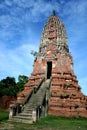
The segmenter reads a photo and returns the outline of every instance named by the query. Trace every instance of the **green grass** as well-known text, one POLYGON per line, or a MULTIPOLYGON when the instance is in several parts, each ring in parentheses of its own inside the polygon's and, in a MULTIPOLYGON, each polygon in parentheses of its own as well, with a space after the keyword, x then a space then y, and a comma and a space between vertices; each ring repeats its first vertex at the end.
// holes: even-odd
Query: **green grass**
POLYGON ((1 109, 0 110, 0 121, 7 120, 8 118, 9 113, 1 109))
POLYGON ((49 129, 50 127, 52 130, 56 129, 57 130, 79 130, 77 129, 83 130, 87 130, 87 118, 80 118, 82 117, 78 118, 69 118, 61 117, 51 116, 47 116, 47 117, 40 120, 34 125, 39 126, 44 126, 44 127, 49 129))
POLYGON ((35 123, 34 124, 30 124, 15 122, 6 121, 2 122, 0 128, 3 128, 4 126, 4 130, 11 130, 9 129, 14 130, 87 130, 87 118, 70 118, 60 117, 52 116, 48 115, 47 117, 41 119, 35 123))

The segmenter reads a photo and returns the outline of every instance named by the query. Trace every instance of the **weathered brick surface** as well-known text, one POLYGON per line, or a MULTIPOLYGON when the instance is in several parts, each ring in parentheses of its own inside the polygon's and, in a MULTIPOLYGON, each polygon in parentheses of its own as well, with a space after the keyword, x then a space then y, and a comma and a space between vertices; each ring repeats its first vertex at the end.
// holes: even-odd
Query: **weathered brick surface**
POLYGON ((11 96, 2 96, 4 97, 0 97, 0 108, 4 109, 8 109, 10 104, 12 101, 16 101, 16 98, 11 96))

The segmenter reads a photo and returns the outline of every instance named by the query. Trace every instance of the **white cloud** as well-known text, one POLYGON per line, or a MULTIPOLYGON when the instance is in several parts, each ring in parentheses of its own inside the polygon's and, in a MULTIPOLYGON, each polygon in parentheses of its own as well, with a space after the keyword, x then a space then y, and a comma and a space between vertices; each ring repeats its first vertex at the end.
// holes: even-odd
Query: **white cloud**
POLYGON ((36 16, 42 14, 42 15, 47 16, 48 13, 52 13, 53 9, 57 10, 56 9, 58 10, 60 5, 59 6, 58 2, 52 2, 54 1, 49 2, 41 1, 39 0, 39 1, 35 3, 33 7, 34 7, 32 10, 32 15, 33 13, 35 17, 36 16))
POLYGON ((13 0, 5 0, 5 4, 9 6, 11 6, 13 2, 13 0))
MULTIPOLYGON (((12 14, 10 15, 17 16, 22 16, 20 17, 29 21, 38 22, 39 20, 43 21, 42 20, 46 18, 44 17, 47 17, 51 14, 53 9, 57 10, 59 13, 60 5, 58 2, 54 1, 53 0, 49 2, 48 1, 40 0, 35 1, 37 0, 25 0, 27 1, 23 0, 14 0, 13 2, 8 0, 6 0, 7 5, 8 4, 10 3, 12 4, 12 8, 10 8, 9 7, 10 12, 9 15, 12 14), (21 14, 23 15, 20 15, 21 14)), ((4 8, 7 10, 8 8, 4 8)))
POLYGON ((0 49, 0 60, 1 58, 0 66, 0 70, 1 74, 3 74, 0 78, 5 78, 3 77, 4 75, 5 72, 5 75, 9 76, 13 76, 17 78, 17 76, 21 74, 30 75, 30 74, 32 71, 33 60, 34 60, 33 56, 30 54, 31 50, 36 50, 37 48, 37 46, 35 46, 31 44, 32 45, 28 44, 24 44, 18 48, 12 49, 14 50, 10 49, 12 50, 6 48, 2 46, 0 49))
MULTIPOLYGON (((83 15, 86 11, 87 5, 87 1, 85 0, 81 0, 75 1, 77 0, 70 0, 72 1, 67 1, 69 2, 64 3, 64 7, 62 11, 61 15, 68 15, 72 16, 72 17, 79 14, 79 15, 83 15), (63 13, 64 14, 62 14, 62 13, 63 13)), ((80 16, 76 16, 78 17, 80 16)))
POLYGON ((33 7, 34 3, 38 2, 40 0, 35 1, 37 0, 25 0, 27 1, 23 0, 15 0, 12 2, 20 7, 24 8, 28 8, 33 7))

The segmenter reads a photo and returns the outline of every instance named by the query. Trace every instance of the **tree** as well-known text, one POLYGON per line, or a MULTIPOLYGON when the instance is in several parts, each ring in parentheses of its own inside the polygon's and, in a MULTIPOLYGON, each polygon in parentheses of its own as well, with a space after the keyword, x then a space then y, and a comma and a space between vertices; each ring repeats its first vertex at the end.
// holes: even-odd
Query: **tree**
POLYGON ((16 98, 17 93, 23 90, 24 88, 24 84, 28 81, 28 77, 24 75, 20 75, 18 76, 18 80, 17 84, 14 77, 6 77, 6 78, 1 80, 0 83, 0 96, 6 96, 4 95, 9 96, 15 96, 16 98))
POLYGON ((28 77, 24 75, 19 75, 18 77, 18 81, 16 85, 17 85, 18 91, 18 92, 23 90, 24 88, 24 84, 28 82, 28 77))
POLYGON ((5 96, 3 95, 12 96, 16 96, 17 87, 16 86, 15 78, 13 77, 6 77, 6 79, 1 80, 0 83, 0 96, 5 96))

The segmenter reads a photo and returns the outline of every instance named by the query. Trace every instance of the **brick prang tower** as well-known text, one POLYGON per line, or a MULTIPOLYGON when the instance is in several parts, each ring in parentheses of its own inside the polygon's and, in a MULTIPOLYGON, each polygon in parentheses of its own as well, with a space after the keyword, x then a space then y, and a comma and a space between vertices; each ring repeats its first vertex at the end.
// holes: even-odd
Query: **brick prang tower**
POLYGON ((63 116, 69 116, 67 117, 74 116, 82 116, 87 117, 87 96, 84 96, 78 83, 77 77, 75 76, 73 68, 73 60, 70 52, 69 51, 67 37, 66 31, 64 25, 61 21, 57 16, 53 14, 54 15, 50 16, 48 20, 43 29, 39 50, 39 51, 34 62, 34 66, 33 71, 31 75, 27 84, 25 84, 25 90, 18 94, 18 96, 17 100, 23 100, 29 92, 33 87, 38 85, 42 78, 43 77, 45 77, 45 80, 50 80, 48 79, 52 78, 50 89, 50 96, 49 100, 48 113, 52 115, 63 116))

